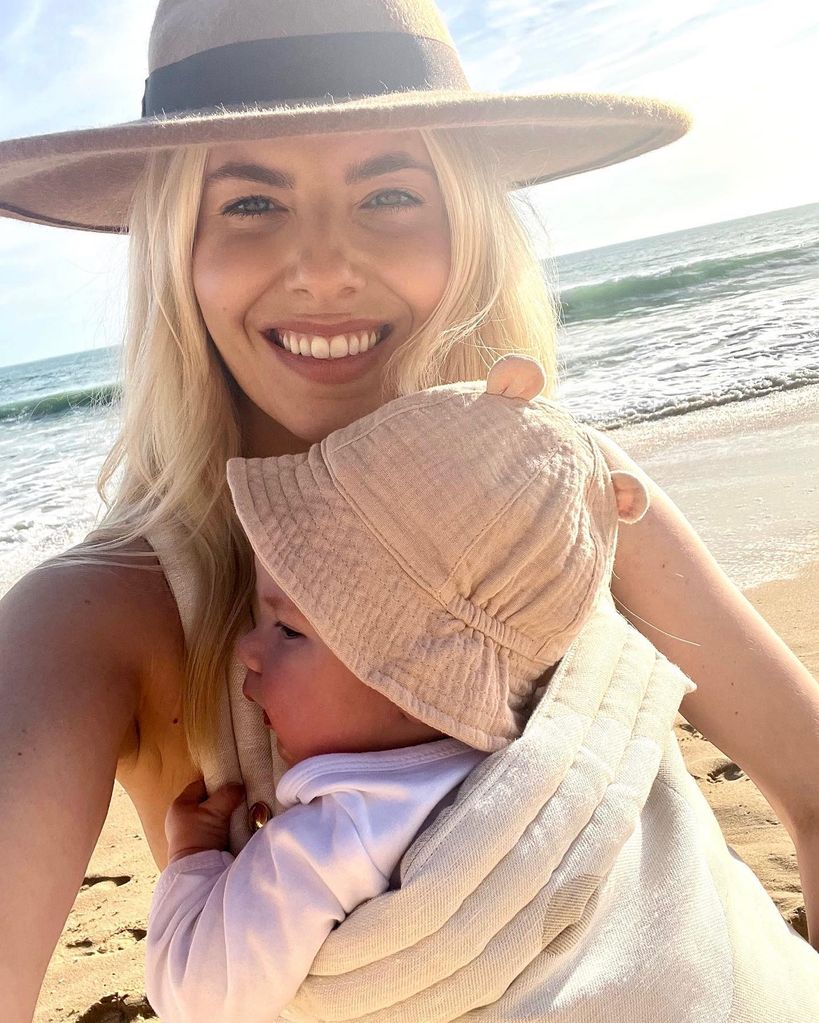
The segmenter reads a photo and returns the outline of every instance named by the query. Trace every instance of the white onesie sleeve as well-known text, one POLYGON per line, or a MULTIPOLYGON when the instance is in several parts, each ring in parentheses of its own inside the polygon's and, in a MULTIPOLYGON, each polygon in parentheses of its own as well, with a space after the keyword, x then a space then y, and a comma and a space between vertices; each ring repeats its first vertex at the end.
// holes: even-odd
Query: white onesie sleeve
POLYGON ((272 1023, 308 974, 315 955, 332 928, 359 904, 385 891, 392 871, 436 804, 486 756, 451 739, 405 749, 367 754, 332 754, 308 759, 283 775, 277 797, 290 808, 255 833, 236 859, 229 852, 207 851, 178 859, 162 872, 151 905, 146 946, 146 988, 149 1001, 164 1023, 197 1023, 212 1018, 224 1023, 272 1023))

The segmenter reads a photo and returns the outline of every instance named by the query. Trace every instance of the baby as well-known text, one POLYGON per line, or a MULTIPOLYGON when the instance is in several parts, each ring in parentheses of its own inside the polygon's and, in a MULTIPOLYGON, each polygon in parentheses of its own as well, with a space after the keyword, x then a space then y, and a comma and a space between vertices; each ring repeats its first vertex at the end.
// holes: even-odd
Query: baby
POLYGON ((610 474, 591 436, 553 405, 535 397, 544 383, 539 366, 514 356, 495 365, 486 384, 440 388, 403 398, 328 438, 307 455, 230 463, 228 475, 240 519, 256 555, 255 628, 239 642, 239 656, 248 669, 243 693, 258 705, 288 768, 276 792, 285 811, 259 830, 236 858, 226 851, 229 816, 241 797, 238 787, 220 790, 204 801, 201 782, 185 790, 168 813, 169 865, 160 877, 151 908, 147 946, 147 993, 164 1023, 275 1020, 298 991, 327 935, 358 905, 401 883, 395 869, 417 835, 453 800, 462 782, 480 762, 518 737, 548 674, 583 627, 610 575, 618 520, 635 521, 648 504, 643 484, 627 473, 610 474))
MULTIPOLYGON (((444 386, 398 399, 295 456, 230 461, 227 472, 236 510, 258 561, 256 627, 240 644, 247 671, 244 691, 264 715, 288 767, 276 790, 283 812, 256 831, 236 857, 225 850, 238 790, 188 788, 167 814, 170 862, 154 892, 146 952, 148 995, 164 1023, 270 1023, 275 1019, 380 1023, 447 1023, 458 1019, 502 1023, 525 1019, 691 1023, 819 1019, 819 957, 784 921, 752 872, 727 849, 714 815, 686 770, 672 731, 675 714, 692 684, 614 609, 609 590, 618 523, 636 521, 647 509, 646 491, 636 477, 610 471, 592 434, 538 394, 543 382, 538 366, 514 356, 493 367, 487 383, 444 386)), ((258 785, 256 767, 248 763, 248 785, 258 785)))

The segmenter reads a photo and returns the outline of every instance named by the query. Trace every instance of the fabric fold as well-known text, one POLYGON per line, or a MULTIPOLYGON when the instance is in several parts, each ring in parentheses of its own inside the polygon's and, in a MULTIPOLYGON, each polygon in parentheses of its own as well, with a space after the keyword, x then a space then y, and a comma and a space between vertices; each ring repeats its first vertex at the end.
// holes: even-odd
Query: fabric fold
MULTIPOLYGON (((759 1023, 790 1023, 819 1017, 819 956, 783 920, 753 873, 727 848, 711 809, 686 770, 672 728, 677 706, 693 684, 617 613, 607 595, 561 662, 519 739, 487 759, 462 784, 457 797, 415 841, 402 860, 400 887, 358 907, 330 936, 282 1020, 316 1023, 499 1023, 527 1019, 563 1023, 759 1023)), ((253 798, 267 799, 278 777, 275 749, 264 723, 241 714, 244 671, 235 659, 227 678, 218 739, 206 765, 208 790, 241 777, 253 798)), ((148 537, 163 564, 187 633, 195 595, 194 568, 169 537, 148 537)), ((234 816, 230 847, 237 854, 251 834, 245 805, 234 816)))
POLYGON ((368 902, 348 917, 325 942, 293 1004, 300 1012, 319 1020, 448 1021, 496 1000, 549 944, 571 927, 589 926, 597 900, 591 901, 635 827, 656 776, 677 709, 691 683, 620 617, 608 598, 602 602, 558 668, 520 738, 475 769, 456 800, 405 855, 400 889, 368 902))

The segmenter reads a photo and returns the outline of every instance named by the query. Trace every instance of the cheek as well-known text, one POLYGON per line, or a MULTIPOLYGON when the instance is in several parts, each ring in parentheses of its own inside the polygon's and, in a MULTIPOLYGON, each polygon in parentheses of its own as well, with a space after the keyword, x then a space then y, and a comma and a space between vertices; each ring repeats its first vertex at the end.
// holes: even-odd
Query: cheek
POLYGON ((420 318, 426 319, 433 311, 442 297, 450 277, 451 255, 448 229, 429 231, 396 241, 388 257, 385 253, 379 263, 383 276, 389 276, 390 288, 403 297, 420 318))
POLYGON ((451 244, 449 226, 446 216, 442 212, 434 231, 430 233, 419 257, 418 276, 418 287, 428 308, 427 313, 431 313, 442 297, 448 283, 451 271, 451 244))
POLYGON ((219 334, 228 326, 241 326, 247 312, 264 286, 265 279, 269 272, 269 261, 262 258, 248 239, 243 239, 244 244, 238 244, 214 233, 196 243, 192 264, 193 286, 205 322, 218 346, 220 339, 219 334))
POLYGON ((219 325, 229 312, 231 304, 230 297, 231 290, 235 289, 235 277, 232 281, 218 255, 211 243, 205 242, 197 245, 194 251, 192 267, 193 287, 203 317, 210 332, 218 344, 219 325))

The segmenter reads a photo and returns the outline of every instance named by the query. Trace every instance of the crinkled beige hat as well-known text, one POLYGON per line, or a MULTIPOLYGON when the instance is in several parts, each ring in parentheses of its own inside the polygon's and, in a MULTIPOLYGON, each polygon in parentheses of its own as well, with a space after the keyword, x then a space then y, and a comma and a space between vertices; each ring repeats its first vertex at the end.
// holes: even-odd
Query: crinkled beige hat
POLYGON ((564 655, 609 584, 619 517, 633 522, 645 511, 646 493, 634 478, 623 499, 591 434, 551 401, 533 397, 543 386, 542 371, 530 360, 511 356, 492 368, 488 382, 446 385, 394 400, 299 455, 260 459, 230 459, 227 474, 237 513, 259 561, 300 609, 334 653, 362 680, 418 719, 477 748, 496 751, 521 733, 540 676, 564 655))
POLYGON ((651 99, 595 94, 499 95, 471 91, 452 40, 433 0, 160 0, 152 32, 141 119, 119 124, 0 142, 0 215, 59 226, 109 232, 127 231, 133 189, 150 152, 182 146, 331 133, 428 128, 463 128, 479 132, 503 182, 510 188, 542 182, 621 162, 672 142, 687 131, 691 120, 683 109, 651 99))

